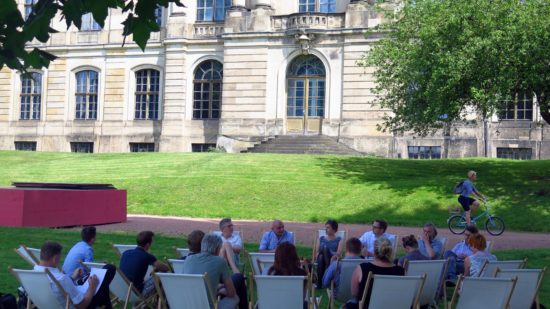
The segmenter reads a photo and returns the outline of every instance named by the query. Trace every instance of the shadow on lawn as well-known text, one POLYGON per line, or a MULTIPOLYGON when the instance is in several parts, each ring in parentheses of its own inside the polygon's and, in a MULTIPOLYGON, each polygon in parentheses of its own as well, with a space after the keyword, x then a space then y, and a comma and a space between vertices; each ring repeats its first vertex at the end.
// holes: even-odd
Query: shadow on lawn
MULTIPOLYGON (((459 181, 465 178, 468 170, 475 170, 478 175, 477 188, 498 206, 492 211, 504 218, 512 229, 528 231, 550 231, 546 223, 550 221, 550 174, 550 161, 521 161, 478 159, 450 160, 406 160, 380 159, 361 157, 320 157, 317 164, 325 171, 325 176, 338 178, 356 184, 377 185, 382 189, 389 190, 397 196, 407 196, 420 190, 433 192, 442 197, 456 201, 456 197, 452 192, 454 185, 459 181)), ((417 214, 430 218, 433 211, 440 217, 445 209, 435 203, 428 202, 424 210, 417 214)), ((370 213, 360 213, 340 218, 349 222, 354 222, 354 218, 361 218, 370 217, 370 213)), ((381 205, 375 208, 385 209, 381 213, 390 214, 399 210, 381 205)))

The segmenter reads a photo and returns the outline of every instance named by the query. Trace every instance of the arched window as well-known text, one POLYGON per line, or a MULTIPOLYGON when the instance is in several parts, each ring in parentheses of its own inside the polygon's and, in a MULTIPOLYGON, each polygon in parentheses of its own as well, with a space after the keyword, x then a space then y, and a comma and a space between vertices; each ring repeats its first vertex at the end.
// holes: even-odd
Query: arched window
POLYGON ((222 88, 223 68, 222 64, 220 62, 213 60, 209 60, 201 63, 197 68, 194 76, 193 107, 193 119, 216 119, 220 118, 222 88))
POLYGON ((197 0, 197 21, 222 21, 225 19, 225 15, 226 11, 230 8, 232 4, 232 0, 197 0))
POLYGON ((136 83, 135 100, 136 104, 135 109, 135 119, 158 120, 159 112, 159 104, 160 72, 154 69, 144 69, 136 72, 136 83))
POLYGON ((299 0, 299 12, 317 12, 332 13, 336 11, 336 0, 299 0))
POLYGON ((320 59, 312 55, 303 55, 296 58, 291 64, 287 73, 288 85, 287 116, 294 117, 301 117, 307 115, 307 117, 324 117, 325 87, 325 69, 323 64, 320 59))
POLYGON ((87 70, 76 73, 76 89, 75 96, 76 100, 75 113, 75 119, 97 119, 98 95, 98 72, 91 70, 87 70))
POLYGON ((20 108, 20 120, 36 120, 40 119, 41 102, 42 74, 40 73, 30 73, 30 75, 22 75, 21 80, 20 108))

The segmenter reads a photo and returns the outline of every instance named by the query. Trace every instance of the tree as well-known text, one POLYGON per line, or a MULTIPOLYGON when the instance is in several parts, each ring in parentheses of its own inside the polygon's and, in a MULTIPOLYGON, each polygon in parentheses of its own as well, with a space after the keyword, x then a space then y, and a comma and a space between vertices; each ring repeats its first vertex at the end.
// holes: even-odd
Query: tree
POLYGON ((375 73, 377 101, 382 107, 390 109, 392 113, 384 118, 380 130, 410 131, 419 135, 426 135, 457 120, 463 120, 467 113, 475 110, 484 120, 494 114, 503 100, 512 99, 517 92, 528 91, 536 95, 542 117, 550 124, 550 0, 406 0, 397 13, 385 12, 390 20, 377 29, 383 36, 360 61, 358 65, 376 67, 375 73))
POLYGON ((57 57, 39 48, 28 49, 25 45, 35 39, 41 42, 46 42, 50 38, 50 34, 58 31, 50 27, 51 21, 59 13, 65 20, 68 29, 73 24, 80 30, 83 14, 92 13, 94 19, 102 28, 110 8, 119 8, 128 15, 124 23, 123 36, 133 35, 134 42, 143 50, 152 32, 161 30, 156 23, 155 10, 158 6, 167 7, 171 1, 180 7, 184 5, 178 0, 39 0, 33 5, 32 12, 25 21, 17 6, 16 0, 0 0, 0 70, 5 65, 12 69, 24 71, 29 68, 39 69, 48 66, 50 62, 57 57))

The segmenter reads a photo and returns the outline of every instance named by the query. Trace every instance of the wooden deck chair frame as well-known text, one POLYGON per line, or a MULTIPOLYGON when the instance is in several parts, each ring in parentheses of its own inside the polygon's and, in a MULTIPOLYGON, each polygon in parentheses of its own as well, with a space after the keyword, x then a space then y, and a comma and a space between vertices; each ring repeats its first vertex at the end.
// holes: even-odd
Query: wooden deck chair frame
MULTIPOLYGON (((527 271, 535 271, 540 270, 540 274, 535 289, 535 293, 533 299, 531 299, 529 303, 531 304, 535 303, 536 307, 536 309, 540 309, 540 305, 539 296, 540 288, 542 284, 544 276, 547 270, 547 267, 545 267, 541 269, 518 269, 516 270, 527 271)), ((499 273, 504 273, 507 271, 516 271, 515 269, 511 269, 501 270, 498 267, 495 274, 495 277, 499 278, 499 273)), ((517 283, 516 286, 517 288, 517 283)))
MULTIPOLYGON (((417 263, 427 263, 437 261, 444 261, 444 263, 442 271, 439 275, 438 291, 441 290, 443 294, 442 298, 444 302, 444 308, 447 309, 447 300, 446 302, 447 296, 445 282, 445 278, 448 270, 449 260, 435 260, 415 261, 411 261, 405 260, 403 267, 405 270, 405 274, 408 275, 409 268, 410 262, 417 263)), ((438 305, 438 300, 437 302, 438 297, 437 292, 434 296, 433 303, 429 305, 438 305)), ((423 288, 426 287, 426 282, 424 282, 423 288)), ((419 298, 419 306, 422 305, 419 298)), ((426 275, 426 281, 427 279, 427 273, 426 275)), ((424 293, 424 288, 423 291, 424 293)))
POLYGON ((486 250, 484 250, 490 253, 492 249, 494 242, 492 241, 488 241, 490 240, 486 241, 486 250))
MULTIPOLYGON (((321 235, 322 236, 326 236, 326 232, 325 229, 320 229, 317 231, 317 235, 314 235, 313 249, 312 252, 312 260, 311 260, 316 266, 316 252, 318 249, 319 244, 321 235)), ((348 234, 346 229, 342 230, 340 230, 336 232, 336 236, 342 237, 339 244, 339 248, 341 245, 344 250, 342 250, 341 254, 343 254, 345 250, 345 243, 347 240, 347 236, 348 234)))
MULTIPOLYGON (((492 263, 486 260, 483 264, 478 275, 478 277, 483 277, 490 278, 495 276, 498 267, 493 270, 493 273, 485 275, 485 273, 488 267, 487 265, 492 263)), ((519 264, 517 268, 517 269, 521 269, 525 268, 527 263, 528 259, 526 256, 523 260, 507 260, 495 261, 495 263, 504 262, 511 262, 509 263, 518 262, 519 264)))
MULTIPOLYGON (((370 286, 374 284, 374 279, 376 275, 375 275, 371 272, 369 272, 363 293, 358 308, 363 308, 365 304, 367 291, 368 291, 370 286)), ((415 293, 415 294, 411 308, 418 309, 420 308, 419 303, 420 295, 421 295, 425 280, 426 276, 424 273, 423 275, 417 277, 421 277, 421 281, 420 285, 415 293)), ((395 276, 398 277, 402 277, 400 276, 395 276)))
MULTIPOLYGON (((461 289, 462 288, 463 282, 466 278, 465 276, 459 275, 451 300, 448 305, 448 308, 453 308, 454 301, 458 299, 459 289, 461 289)), ((513 281, 512 288, 510 292, 507 296, 505 302, 505 308, 508 308, 508 305, 510 301, 514 288, 516 284, 517 278, 512 278, 511 280, 513 281)), ((495 278, 486 278, 470 277, 473 279, 486 279, 490 280, 495 278)))
POLYGON ((39 263, 39 255, 37 258, 35 255, 30 249, 35 249, 33 248, 29 248, 24 245, 20 245, 20 247, 13 250, 28 263, 32 266, 40 264, 39 263))
MULTIPOLYGON (((65 309, 69 309, 72 304, 72 302, 69 296, 61 285, 53 275, 48 269, 45 269, 45 273, 49 278, 58 288, 63 295, 65 299, 65 309)), ((28 270, 15 269, 10 266, 9 265, 8 269, 17 279, 21 284, 24 288, 25 288, 18 274, 18 271, 30 271, 28 270)), ((26 309, 30 309, 33 308, 32 301, 30 295, 28 295, 26 309)), ((31 271, 35 272, 39 272, 37 271, 31 270, 31 271)))
POLYGON ((270 260, 274 260, 274 253, 269 253, 251 252, 247 252, 248 257, 250 264, 252 268, 252 271, 254 275, 261 275, 260 269, 258 269, 258 265, 259 265, 257 261, 259 259, 261 260, 260 256, 261 257, 269 257, 270 260))

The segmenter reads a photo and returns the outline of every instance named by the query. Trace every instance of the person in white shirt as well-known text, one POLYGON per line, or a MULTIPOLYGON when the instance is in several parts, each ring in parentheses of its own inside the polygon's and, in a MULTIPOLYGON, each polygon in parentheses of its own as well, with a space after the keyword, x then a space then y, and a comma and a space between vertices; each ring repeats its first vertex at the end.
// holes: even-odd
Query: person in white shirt
POLYGON ((386 232, 387 226, 388 228, 388 224, 385 220, 379 219, 375 219, 372 226, 372 231, 365 232, 359 239, 361 241, 363 248, 362 252, 363 256, 368 257, 374 257, 374 245, 376 240, 382 237, 386 238, 394 245, 396 240, 396 236, 392 234, 386 232))
POLYGON ((230 218, 225 218, 220 221, 219 226, 221 233, 221 237, 223 241, 222 247, 220 251, 220 256, 224 257, 235 274, 240 272, 237 265, 240 261, 239 255, 243 245, 242 240, 239 234, 234 232, 234 226, 230 218))
MULTIPOLYGON (((98 292, 94 295, 99 281, 95 275, 90 276, 87 280, 89 285, 88 289, 84 292, 79 291, 75 282, 82 274, 82 269, 78 268, 70 275, 61 272, 58 268, 61 257, 62 246, 58 242, 48 241, 41 247, 40 258, 40 263, 34 266, 34 270, 45 271, 47 268, 61 286, 70 299, 73 305, 70 308, 82 309, 87 308, 95 308, 99 306, 103 306, 108 309, 112 308, 109 296, 109 285, 113 278, 116 271, 113 265, 106 265, 107 272, 98 292)), ((56 297, 59 304, 65 308, 66 301, 64 294, 52 280, 50 283, 52 290, 56 297)))

